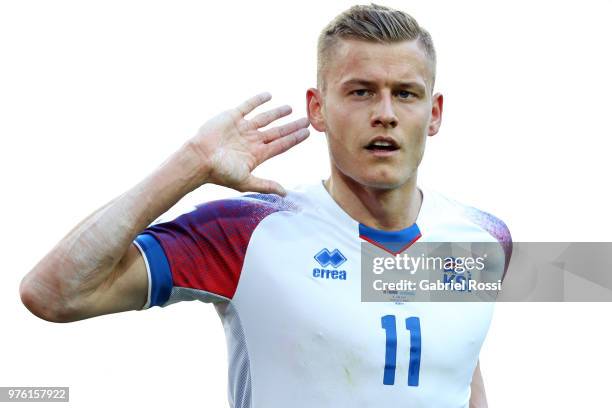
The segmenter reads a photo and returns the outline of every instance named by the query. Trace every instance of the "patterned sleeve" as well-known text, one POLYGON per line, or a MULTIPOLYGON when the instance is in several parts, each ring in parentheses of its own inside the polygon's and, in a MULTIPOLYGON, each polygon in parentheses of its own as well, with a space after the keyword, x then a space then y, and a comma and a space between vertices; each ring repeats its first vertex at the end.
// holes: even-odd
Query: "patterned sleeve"
POLYGON ((508 270, 513 248, 513 241, 509 229, 505 223, 500 219, 491 214, 475 208, 473 207, 468 207, 466 213, 466 214, 470 220, 485 230, 498 241, 504 251, 505 261, 504 270, 502 276, 502 281, 503 281, 508 270))
POLYGON ((231 300, 236 290, 249 241, 257 225, 267 216, 277 211, 290 209, 290 204, 276 195, 252 195, 237 198, 215 201, 203 204, 171 221, 151 225, 139 234, 134 241, 144 258, 149 278, 148 299, 143 309, 155 306, 165 306, 182 300, 200 300, 206 302, 219 302, 231 300))

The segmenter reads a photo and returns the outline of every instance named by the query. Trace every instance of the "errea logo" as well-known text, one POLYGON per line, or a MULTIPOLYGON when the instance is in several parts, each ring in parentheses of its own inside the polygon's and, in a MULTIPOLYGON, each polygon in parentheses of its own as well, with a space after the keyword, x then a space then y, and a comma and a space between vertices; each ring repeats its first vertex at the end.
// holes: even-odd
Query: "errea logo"
POLYGON ((316 254, 314 258, 322 268, 314 268, 312 274, 313 277, 318 278, 340 280, 347 280, 347 274, 345 270, 337 270, 338 267, 346 262, 347 258, 337 249, 330 251, 326 248, 324 248, 316 254), (330 265, 333 269, 324 269, 330 265))

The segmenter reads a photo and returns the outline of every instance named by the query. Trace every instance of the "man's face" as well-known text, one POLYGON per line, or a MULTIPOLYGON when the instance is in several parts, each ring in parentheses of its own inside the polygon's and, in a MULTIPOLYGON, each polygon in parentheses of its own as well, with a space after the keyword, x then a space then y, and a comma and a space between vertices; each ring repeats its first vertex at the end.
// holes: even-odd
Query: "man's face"
POLYGON ((326 132, 333 169, 364 186, 383 189, 398 188, 415 176, 424 152, 426 137, 437 133, 440 124, 442 109, 442 95, 432 96, 432 68, 429 60, 415 40, 391 44, 383 44, 352 40, 342 40, 335 47, 323 75, 325 83, 324 91, 310 89, 307 94, 309 115, 315 129, 326 132))

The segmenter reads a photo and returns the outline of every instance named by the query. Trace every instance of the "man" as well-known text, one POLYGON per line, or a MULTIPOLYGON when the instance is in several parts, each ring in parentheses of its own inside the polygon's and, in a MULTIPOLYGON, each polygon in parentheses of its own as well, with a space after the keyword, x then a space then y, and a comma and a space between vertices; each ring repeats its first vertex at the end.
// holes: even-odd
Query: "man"
POLYGON ((35 315, 50 321, 64 322, 195 299, 214 303, 224 325, 228 344, 230 405, 234 407, 300 407, 379 406, 448 407, 487 406, 477 358, 493 312, 491 304, 361 302, 360 249, 364 240, 382 246, 391 240, 407 246, 418 240, 496 240, 509 253, 510 236, 503 223, 487 214, 462 206, 435 193, 417 188, 417 172, 428 136, 436 135, 441 123, 443 97, 434 93, 435 53, 430 35, 405 13, 375 5, 354 7, 341 14, 322 31, 319 41, 317 88, 307 90, 308 117, 264 131, 258 130, 291 113, 287 105, 248 118, 244 117, 272 97, 262 93, 212 119, 147 178, 79 223, 24 279, 20 289, 23 302, 35 315), (287 193, 278 183, 254 177, 251 173, 260 163, 293 147, 307 138, 309 124, 327 136, 332 173, 325 182, 287 193), (172 221, 150 224, 185 195, 207 182, 258 193, 203 204, 172 221))

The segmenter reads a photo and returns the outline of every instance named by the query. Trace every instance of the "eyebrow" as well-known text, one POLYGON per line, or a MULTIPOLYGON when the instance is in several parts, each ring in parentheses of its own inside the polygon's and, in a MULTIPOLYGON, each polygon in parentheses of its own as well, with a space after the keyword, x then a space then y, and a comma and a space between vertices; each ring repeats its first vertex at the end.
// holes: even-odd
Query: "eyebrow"
MULTIPOLYGON (((377 85, 376 82, 358 78, 353 78, 346 81, 341 84, 341 88, 347 88, 351 86, 356 86, 354 85, 369 87, 374 87, 377 85)), ((409 81, 408 82, 400 81, 392 84, 394 88, 406 88, 419 90, 424 92, 425 88, 422 84, 417 82, 413 82, 409 81)))

